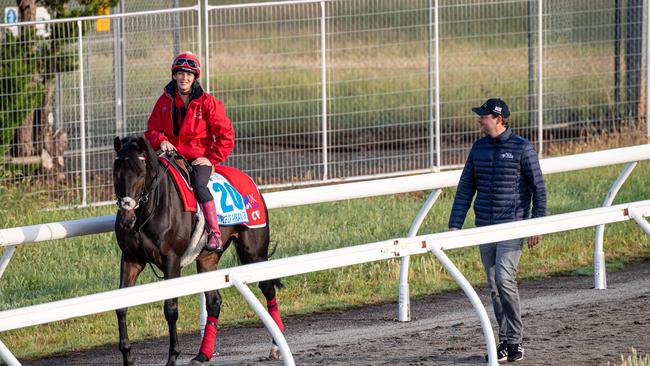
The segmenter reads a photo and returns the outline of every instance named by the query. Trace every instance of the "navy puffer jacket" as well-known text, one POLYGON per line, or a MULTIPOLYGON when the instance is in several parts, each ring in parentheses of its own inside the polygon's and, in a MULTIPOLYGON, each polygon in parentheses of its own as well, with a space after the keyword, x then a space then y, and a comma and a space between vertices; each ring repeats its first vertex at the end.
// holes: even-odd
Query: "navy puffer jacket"
POLYGON ((474 203, 475 221, 476 226, 481 226, 516 221, 530 218, 532 197, 532 218, 546 216, 546 190, 537 155, 531 143, 524 138, 515 134, 509 128, 496 138, 487 136, 476 141, 472 147, 459 182, 449 221, 449 228, 462 228, 468 210, 476 192, 476 199, 474 203))

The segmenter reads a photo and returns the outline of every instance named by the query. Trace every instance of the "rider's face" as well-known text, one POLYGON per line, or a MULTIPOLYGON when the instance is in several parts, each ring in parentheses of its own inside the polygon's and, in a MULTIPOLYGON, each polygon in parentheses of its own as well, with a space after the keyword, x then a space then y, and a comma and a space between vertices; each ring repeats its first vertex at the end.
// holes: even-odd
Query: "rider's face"
POLYGON ((183 93, 187 93, 191 91, 192 85, 195 79, 195 75, 192 73, 184 71, 179 71, 174 73, 173 77, 177 84, 179 91, 183 93))

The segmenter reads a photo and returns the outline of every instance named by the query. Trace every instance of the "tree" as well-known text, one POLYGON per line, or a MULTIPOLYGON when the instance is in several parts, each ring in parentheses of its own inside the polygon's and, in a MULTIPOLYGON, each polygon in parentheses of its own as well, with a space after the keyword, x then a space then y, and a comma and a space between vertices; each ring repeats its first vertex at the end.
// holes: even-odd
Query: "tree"
MULTIPOLYGON (((78 60, 73 57, 62 57, 75 48, 79 30, 76 24, 59 23, 50 25, 48 38, 38 34, 34 26, 20 26, 20 32, 16 37, 7 29, 4 35, 0 50, 5 57, 0 62, 0 137, 0 153, 6 154, 10 141, 12 146, 9 152, 14 161, 20 163, 40 163, 43 170, 47 172, 61 172, 63 167, 63 153, 67 145, 67 134, 61 130, 54 130, 53 110, 55 87, 55 74, 72 71, 78 68, 78 60)), ((64 18, 99 14, 102 9, 116 6, 119 0, 79 0, 74 8, 69 7, 69 0, 16 0, 21 21, 31 21, 36 19, 37 6, 45 6, 53 18, 64 18)), ((88 22, 84 22, 86 29, 81 29, 85 34, 89 29, 88 22)))

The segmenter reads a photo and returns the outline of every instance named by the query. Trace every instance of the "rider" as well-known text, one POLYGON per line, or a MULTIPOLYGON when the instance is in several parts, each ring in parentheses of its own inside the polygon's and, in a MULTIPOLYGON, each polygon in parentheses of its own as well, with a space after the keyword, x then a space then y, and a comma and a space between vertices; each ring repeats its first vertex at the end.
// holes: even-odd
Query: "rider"
POLYGON ((162 94, 158 99, 149 118, 145 135, 154 149, 166 152, 176 151, 192 163, 191 183, 210 230, 208 242, 205 247, 208 251, 223 252, 223 244, 218 224, 217 215, 214 201, 207 184, 215 166, 225 161, 233 148, 235 135, 231 122, 227 116, 223 103, 203 90, 199 82, 201 71, 201 65, 197 57, 189 51, 178 55, 174 60, 171 67, 172 80, 166 85, 162 94))

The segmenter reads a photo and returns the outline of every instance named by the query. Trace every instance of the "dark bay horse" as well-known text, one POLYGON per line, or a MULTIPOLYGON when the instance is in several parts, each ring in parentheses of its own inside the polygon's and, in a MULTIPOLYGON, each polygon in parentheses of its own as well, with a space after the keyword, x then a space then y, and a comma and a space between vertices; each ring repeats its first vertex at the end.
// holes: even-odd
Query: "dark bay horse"
MULTIPOLYGON (((116 156, 113 168, 114 188, 119 208, 116 216, 115 231, 118 244, 122 252, 120 267, 120 288, 133 286, 148 262, 160 269, 167 280, 181 275, 181 259, 189 245, 194 228, 198 221, 195 213, 183 211, 183 204, 170 175, 159 161, 158 157, 144 137, 116 137, 114 141, 116 156)), ((222 237, 226 249, 233 242, 239 261, 244 264, 268 260, 269 236, 269 223, 263 227, 251 229, 243 225, 221 227, 222 237)), ((208 322, 199 352, 189 365, 202 365, 210 359, 214 349, 216 329, 220 312, 221 298, 217 290, 205 292, 208 322)), ((178 318, 177 298, 164 301, 164 312, 168 325, 170 341, 167 366, 175 365, 179 352, 176 322, 178 318)), ((119 348, 123 355, 123 365, 134 365, 126 324, 127 308, 116 310, 119 329, 119 348)), ((277 287, 281 287, 280 280, 260 281, 259 286, 266 299, 269 312, 282 331, 283 329, 275 297, 277 287)), ((201 251, 196 259, 198 273, 215 270, 222 254, 201 251)), ((271 358, 280 358, 278 346, 272 345, 271 358)), ((207 232, 203 232, 199 244, 201 249, 207 239, 207 232)))

